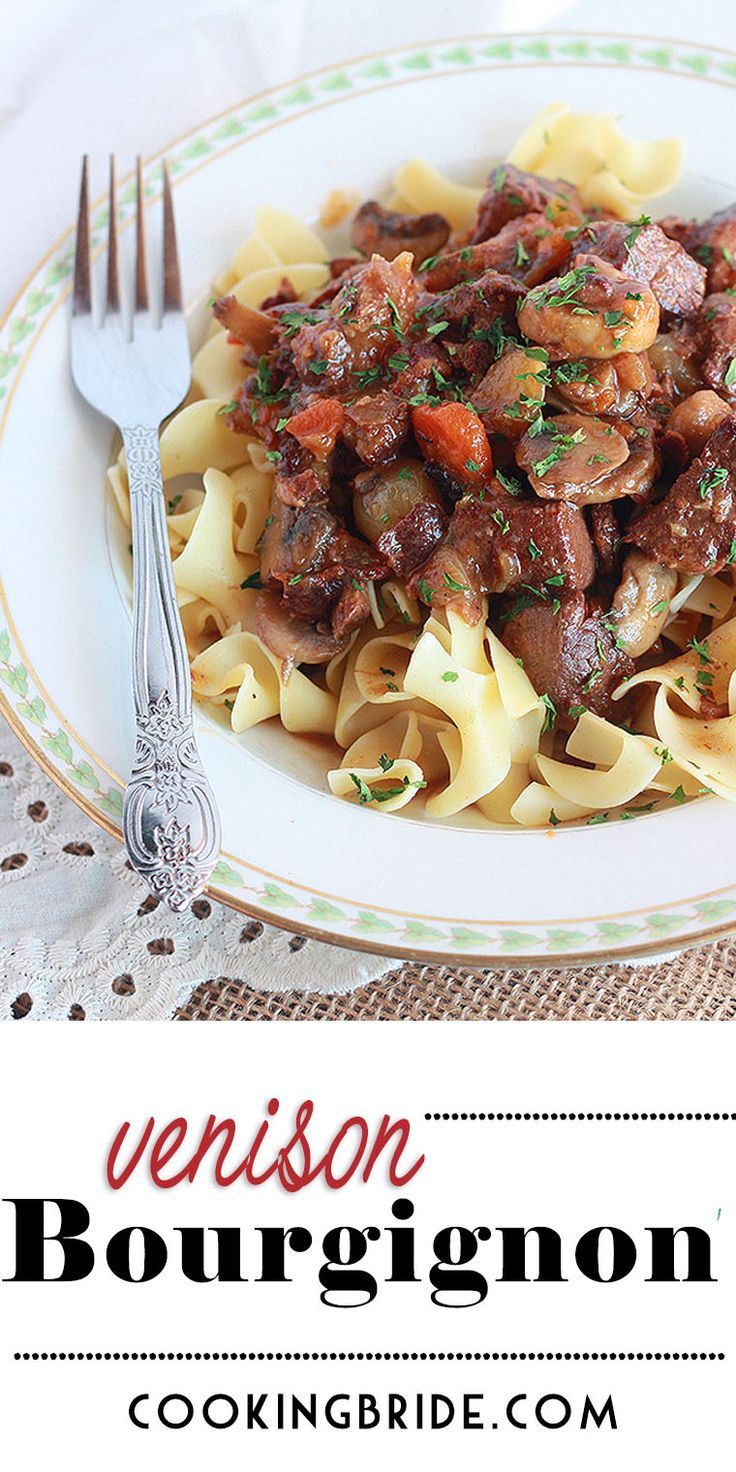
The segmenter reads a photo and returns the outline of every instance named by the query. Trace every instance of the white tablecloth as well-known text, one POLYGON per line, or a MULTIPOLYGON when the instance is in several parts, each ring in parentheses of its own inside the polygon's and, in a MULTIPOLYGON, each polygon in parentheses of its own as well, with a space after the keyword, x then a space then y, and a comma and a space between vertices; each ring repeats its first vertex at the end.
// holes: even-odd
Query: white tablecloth
MULTIPOLYGON (((556 28, 658 34, 728 45, 736 43, 733 0, 648 0, 619 0, 615 7, 589 0, 462 0, 218 0, 7 0, 0 0, 0 171, 6 208, 0 239, 0 295, 6 301, 16 293, 38 257, 72 219, 81 153, 89 150, 99 159, 114 150, 126 160, 153 152, 181 133, 253 92, 315 67, 390 46, 486 31, 556 28)), ((206 903, 182 918, 148 906, 145 889, 126 867, 123 853, 38 771, 0 718, 0 1017, 169 1017, 200 980, 229 975, 261 987, 345 990, 382 973, 390 963, 311 942, 300 946, 278 931, 250 926, 234 912, 206 903)))

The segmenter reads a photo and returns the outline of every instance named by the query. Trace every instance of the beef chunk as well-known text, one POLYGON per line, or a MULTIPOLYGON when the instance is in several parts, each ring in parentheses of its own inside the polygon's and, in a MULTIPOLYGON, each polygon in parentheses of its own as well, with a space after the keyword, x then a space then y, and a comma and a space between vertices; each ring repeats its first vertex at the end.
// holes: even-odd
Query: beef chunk
POLYGON ((526 583, 556 597, 561 588, 576 590, 589 586, 596 570, 593 549, 582 512, 562 502, 521 501, 504 493, 499 485, 496 492, 486 493, 484 499, 467 495, 457 503, 451 518, 447 537, 414 579, 414 587, 424 601, 437 606, 453 601, 470 622, 478 619, 483 595, 502 592, 526 583))
POLYGON ((376 255, 347 279, 330 305, 326 317, 323 311, 308 314, 317 320, 307 321, 291 338, 290 345, 295 371, 306 387, 328 391, 352 385, 351 378, 359 384, 363 374, 376 372, 396 349, 412 320, 417 293, 409 256, 404 254, 391 263, 376 255))
POLYGON ((443 330, 441 339, 444 351, 449 354, 453 367, 462 367, 471 377, 482 376, 495 358, 497 349, 503 340, 504 332, 515 325, 517 304, 526 295, 523 285, 512 278, 494 271, 488 271, 473 282, 463 283, 421 302, 420 319, 428 331, 441 320, 449 325, 443 330))
POLYGON ((429 291, 446 290, 455 285, 474 279, 491 269, 518 279, 530 287, 564 270, 571 252, 571 246, 563 230, 552 227, 543 213, 533 213, 510 221, 491 239, 442 256, 431 268, 422 274, 422 284, 429 291))
POLYGON ((564 225, 576 224, 583 216, 583 204, 574 187, 560 180, 552 182, 518 169, 507 162, 491 171, 486 189, 479 203, 475 228, 471 237, 473 243, 485 241, 496 235, 507 222, 520 216, 532 213, 543 213, 549 223, 564 225))
POLYGON ((428 500, 417 504, 391 528, 381 534, 376 543, 377 550, 382 554, 395 573, 402 578, 407 578, 426 561, 443 536, 447 526, 447 517, 440 507, 428 500))
MULTIPOLYGON (((274 494, 271 509, 272 520, 263 538, 261 575, 264 582, 281 594, 281 606, 295 621, 314 624, 329 624, 345 592, 350 589, 356 590, 369 580, 388 575, 387 562, 373 546, 352 536, 342 528, 333 512, 325 505, 311 505, 300 511, 284 506, 274 494)), ((354 614, 354 600, 350 600, 350 612, 354 614)))
POLYGON ((663 310, 677 316, 691 316, 702 303, 705 292, 706 268, 697 261, 675 240, 668 237, 658 225, 650 224, 639 227, 612 220, 597 222, 585 227, 580 237, 579 250, 586 250, 585 241, 590 240, 590 248, 596 256, 621 270, 626 276, 648 284, 663 310))
POLYGON ((569 727, 583 708, 607 718, 613 714, 612 693, 622 681, 634 674, 634 661, 619 648, 602 611, 596 604, 588 603, 582 591, 562 595, 559 605, 531 597, 510 604, 502 617, 502 638, 508 649, 522 661, 525 670, 538 693, 548 695, 556 708, 560 726, 569 727))
POLYGON ((736 205, 732 205, 714 214, 703 222, 686 221, 673 217, 661 221, 661 226, 668 236, 680 242, 707 270, 707 292, 720 292, 736 285, 736 205))
POLYGON ((706 300, 702 317, 705 338, 703 359, 701 371, 704 382, 736 406, 736 381, 726 382, 732 364, 736 358, 736 297, 731 297, 724 292, 709 296, 706 300))
POLYGON ((736 537, 736 416, 730 416, 721 423, 710 437, 702 453, 675 482, 663 501, 649 508, 639 520, 632 522, 627 539, 645 551, 657 562, 691 575, 718 572, 730 560, 736 537))
POLYGON ((342 432, 345 442, 366 465, 373 465, 383 463, 394 457, 400 449, 407 434, 409 425, 409 412, 406 403, 385 388, 373 394, 366 394, 346 406, 342 432))
POLYGON ((618 568, 621 537, 618 521, 612 505, 608 503, 599 503, 590 507, 589 515, 594 547, 600 572, 606 576, 613 576, 618 568))
POLYGON ((354 247, 366 256, 377 253, 389 261, 407 250, 413 254, 415 268, 442 249, 450 236, 450 224, 444 216, 438 213, 412 215, 385 209, 375 201, 368 201, 356 212, 351 231, 351 240, 354 247))

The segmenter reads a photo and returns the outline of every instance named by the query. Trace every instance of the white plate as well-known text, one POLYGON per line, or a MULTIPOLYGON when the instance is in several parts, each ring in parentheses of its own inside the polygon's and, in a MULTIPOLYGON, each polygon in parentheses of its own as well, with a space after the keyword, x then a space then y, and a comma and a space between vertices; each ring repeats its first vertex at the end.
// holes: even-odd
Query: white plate
MULTIPOLYGON (((270 723, 237 738, 200 712, 198 739, 223 815, 224 845, 210 893, 245 912, 330 940, 408 957, 466 959, 491 965, 568 963, 647 955, 708 939, 736 927, 736 878, 731 855, 736 835, 736 812, 716 798, 610 825, 529 832, 380 814, 343 804, 325 791, 321 753, 270 723)), ((167 149, 173 173, 185 282, 191 299, 205 300, 214 276, 249 229, 258 203, 279 203, 310 220, 333 187, 357 187, 366 196, 387 185, 394 165, 417 153, 468 179, 478 179, 543 103, 562 98, 578 109, 611 109, 631 132, 648 134, 685 132, 688 175, 660 211, 708 212, 736 198, 736 169, 732 148, 736 54, 669 41, 556 33, 537 37, 475 37, 361 58, 252 98, 167 149)), ((1 537, 0 698, 3 712, 40 763, 84 810, 119 837, 122 791, 133 743, 129 688, 129 622, 107 530, 103 479, 111 442, 109 426, 78 401, 66 365, 71 230, 41 262, 5 318, 0 339, 0 494, 1 537)), ((153 160, 146 167, 155 203, 157 170, 153 160)))

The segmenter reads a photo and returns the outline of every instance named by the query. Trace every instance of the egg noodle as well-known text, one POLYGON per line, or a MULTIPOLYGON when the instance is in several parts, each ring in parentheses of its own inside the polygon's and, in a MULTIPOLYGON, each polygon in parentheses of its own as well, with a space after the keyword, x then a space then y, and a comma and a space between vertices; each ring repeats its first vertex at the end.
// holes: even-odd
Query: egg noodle
MULTIPOLYGON (((426 610, 397 578, 370 587, 371 618, 321 672, 287 666, 255 632, 260 542, 268 519, 274 468, 257 437, 231 432, 225 417, 243 378, 242 346, 215 322, 193 361, 193 394, 162 430, 161 452, 174 574, 197 700, 217 709, 236 734, 276 717, 290 733, 329 736, 345 754, 326 778, 333 795, 389 813, 419 802, 430 819, 447 819, 473 806, 489 823, 536 827, 579 819, 595 822, 643 811, 664 800, 681 802, 708 789, 736 802, 736 622, 731 568, 716 577, 678 577, 665 634, 681 655, 635 674, 617 694, 639 687, 643 698, 634 732, 584 710, 566 739, 551 729, 549 707, 514 656, 486 625, 487 608, 473 627, 450 607, 426 610), (730 713, 705 721, 699 714, 704 679, 710 696, 730 713)), ((556 103, 542 111, 511 150, 509 161, 550 178, 561 177, 578 186, 583 198, 629 220, 641 213, 642 202, 670 188, 681 171, 681 147, 677 139, 649 142, 624 137, 607 115, 578 115, 556 103)), ((318 235, 280 208, 264 207, 255 212, 255 226, 213 288, 255 309, 288 277, 300 300, 308 300, 327 283, 329 252, 318 235)), ((456 230, 469 228, 482 191, 452 182, 426 161, 415 159, 397 169, 390 208, 441 212, 456 230)), ((130 525, 126 468, 122 452, 107 474, 121 517, 130 525)))

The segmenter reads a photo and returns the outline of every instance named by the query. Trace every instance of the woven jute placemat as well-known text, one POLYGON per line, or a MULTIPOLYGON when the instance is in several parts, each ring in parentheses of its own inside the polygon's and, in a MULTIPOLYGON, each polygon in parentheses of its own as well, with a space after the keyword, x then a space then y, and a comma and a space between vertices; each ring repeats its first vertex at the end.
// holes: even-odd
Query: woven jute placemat
POLYGON ((177 1020, 355 1020, 686 1020, 726 1021, 736 1018, 736 936, 718 944, 691 950, 651 966, 607 966, 579 969, 552 968, 536 971, 496 971, 447 966, 405 964, 372 983, 346 995, 257 991, 223 977, 204 982, 177 1016, 177 1020))

